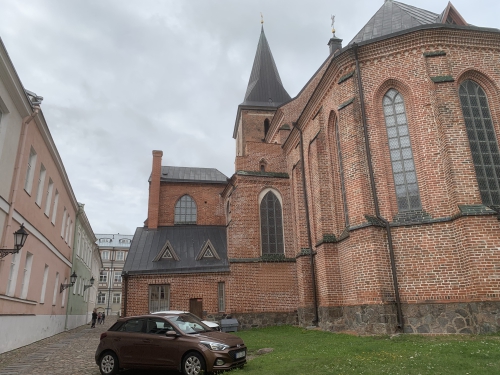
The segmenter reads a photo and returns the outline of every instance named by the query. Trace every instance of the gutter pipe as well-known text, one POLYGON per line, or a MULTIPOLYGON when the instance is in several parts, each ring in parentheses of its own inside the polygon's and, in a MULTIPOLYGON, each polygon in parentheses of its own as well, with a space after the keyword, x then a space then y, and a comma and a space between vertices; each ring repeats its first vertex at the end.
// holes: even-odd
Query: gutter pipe
POLYGON ((358 55, 358 46, 355 42, 352 46, 354 54, 357 76, 357 82, 359 94, 365 142, 369 172, 372 195, 373 197, 376 217, 383 223, 387 233, 388 244, 390 259, 392 276, 394 288, 397 312, 397 327, 404 332, 404 322, 401 305, 401 301, 399 291, 399 287, 394 253, 394 249, 391 230, 390 223, 380 215, 380 210, 379 203, 376 191, 370 146, 369 141, 363 90, 358 55))
POLYGON ((314 309, 315 317, 313 321, 313 325, 318 325, 319 319, 318 308, 317 291, 315 270, 314 259, 314 254, 312 244, 311 228, 310 224, 309 207, 307 193, 306 179, 305 168, 304 156, 303 139, 303 134, 301 129, 295 125, 297 123, 292 123, 293 128, 297 129, 299 133, 300 137, 300 152, 302 175, 302 183, 304 199, 306 218, 306 223, 308 240, 308 244, 310 251, 311 277, 313 291, 314 309))

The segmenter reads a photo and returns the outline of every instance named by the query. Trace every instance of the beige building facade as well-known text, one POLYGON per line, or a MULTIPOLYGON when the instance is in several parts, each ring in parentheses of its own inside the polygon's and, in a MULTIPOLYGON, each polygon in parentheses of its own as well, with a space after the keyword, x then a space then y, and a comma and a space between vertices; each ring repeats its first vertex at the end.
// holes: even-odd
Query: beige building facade
POLYGON ((96 234, 97 243, 102 261, 102 266, 98 281, 98 292, 96 306, 98 312, 104 312, 106 316, 113 315, 122 315, 122 273, 125 261, 126 260, 133 235, 111 234, 96 234))

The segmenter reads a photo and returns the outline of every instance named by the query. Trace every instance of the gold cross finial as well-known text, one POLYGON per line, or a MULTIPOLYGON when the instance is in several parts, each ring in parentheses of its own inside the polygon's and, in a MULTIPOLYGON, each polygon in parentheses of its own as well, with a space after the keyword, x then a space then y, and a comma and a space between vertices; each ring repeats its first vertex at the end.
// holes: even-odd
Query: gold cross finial
POLYGON ((265 23, 264 22, 262 12, 260 13, 261 17, 261 24, 265 23))
POLYGON ((334 25, 335 19, 335 15, 331 15, 332 25, 331 23, 332 28, 332 32, 334 36, 335 34, 335 30, 334 25))

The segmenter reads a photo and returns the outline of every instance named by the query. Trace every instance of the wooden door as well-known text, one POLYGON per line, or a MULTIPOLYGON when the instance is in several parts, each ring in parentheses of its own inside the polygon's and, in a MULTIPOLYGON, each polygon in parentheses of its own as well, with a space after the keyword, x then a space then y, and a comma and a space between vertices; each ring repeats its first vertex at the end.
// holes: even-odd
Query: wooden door
POLYGON ((194 298, 190 299, 190 306, 189 311, 193 314, 197 316, 198 316, 201 320, 203 315, 202 298, 194 298))

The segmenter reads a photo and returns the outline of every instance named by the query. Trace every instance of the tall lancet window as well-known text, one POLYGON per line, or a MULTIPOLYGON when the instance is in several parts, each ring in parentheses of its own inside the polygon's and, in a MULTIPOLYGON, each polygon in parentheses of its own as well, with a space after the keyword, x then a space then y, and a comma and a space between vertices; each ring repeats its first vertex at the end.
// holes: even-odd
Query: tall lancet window
POLYGON ((175 215, 174 224, 197 224, 197 209, 195 201, 188 195, 184 195, 176 202, 175 209, 175 215))
POLYGON ((260 205, 261 236, 262 246, 262 255, 277 254, 284 254, 283 231, 282 209, 281 204, 277 196, 272 191, 268 191, 261 200, 260 205))
POLYGON ((470 80, 466 80, 460 85, 459 94, 470 147, 481 197, 482 203, 488 206, 500 206, 500 156, 498 144, 493 126, 487 98, 485 93, 481 86, 475 82, 470 80))
POLYGON ((400 211, 421 210, 421 204, 414 161, 410 140, 406 112, 403 98, 399 92, 394 89, 390 89, 385 95, 383 99, 383 104, 386 127, 388 137, 391 161, 395 186, 398 209, 400 211))

